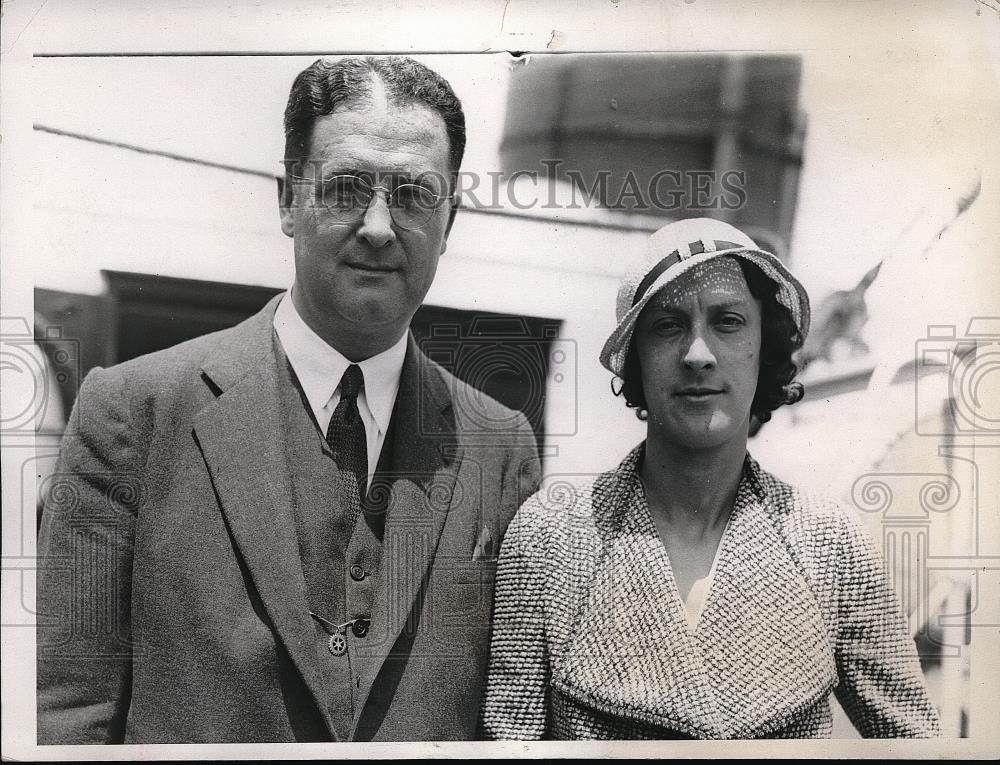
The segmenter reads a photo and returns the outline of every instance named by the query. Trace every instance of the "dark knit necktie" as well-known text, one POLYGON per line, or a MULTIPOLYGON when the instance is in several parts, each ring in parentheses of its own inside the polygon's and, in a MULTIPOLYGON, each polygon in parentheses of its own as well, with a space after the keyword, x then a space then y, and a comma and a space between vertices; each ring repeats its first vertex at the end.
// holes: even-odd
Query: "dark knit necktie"
POLYGON ((340 399, 333 413, 326 435, 326 439, 338 468, 345 474, 354 479, 349 498, 349 527, 353 528, 360 514, 362 499, 365 495, 368 470, 367 447, 365 428, 359 412, 357 398, 364 382, 363 373, 358 365, 352 364, 347 368, 340 382, 340 399))

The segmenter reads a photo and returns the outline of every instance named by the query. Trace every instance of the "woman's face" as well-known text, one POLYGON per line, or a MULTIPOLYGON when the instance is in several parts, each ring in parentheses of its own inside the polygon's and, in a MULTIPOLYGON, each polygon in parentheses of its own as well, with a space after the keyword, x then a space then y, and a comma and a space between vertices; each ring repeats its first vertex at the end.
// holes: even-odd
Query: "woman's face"
POLYGON ((755 395, 760 361, 761 329, 761 305, 750 292, 740 268, 734 259, 722 256, 700 264, 658 292, 640 314, 633 337, 640 362, 642 385, 649 413, 650 435, 687 449, 707 449, 731 443, 734 438, 746 440, 751 405, 755 395))

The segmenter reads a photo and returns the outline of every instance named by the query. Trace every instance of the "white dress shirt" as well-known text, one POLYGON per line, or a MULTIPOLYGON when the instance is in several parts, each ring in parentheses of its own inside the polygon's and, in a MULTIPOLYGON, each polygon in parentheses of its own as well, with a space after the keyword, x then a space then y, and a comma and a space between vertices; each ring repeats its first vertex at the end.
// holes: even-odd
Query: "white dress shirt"
MULTIPOLYGON (((274 327, 286 355, 297 377, 320 429, 325 433, 340 398, 340 381, 351 362, 314 332, 299 315, 292 301, 290 290, 280 301, 274 316, 274 327)), ((358 396, 358 409, 366 431, 369 485, 376 468, 394 407, 407 345, 407 334, 405 333, 396 343, 384 352, 357 363, 363 372, 364 384, 358 396)))

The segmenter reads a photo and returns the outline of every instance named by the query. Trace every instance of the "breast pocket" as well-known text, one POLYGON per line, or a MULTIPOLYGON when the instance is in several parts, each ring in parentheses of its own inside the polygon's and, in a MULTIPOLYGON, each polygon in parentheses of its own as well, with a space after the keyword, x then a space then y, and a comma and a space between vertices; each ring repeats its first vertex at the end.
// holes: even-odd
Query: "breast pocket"
POLYGON ((476 539, 472 554, 472 560, 476 562, 493 562, 495 565, 499 552, 499 543, 488 525, 483 525, 476 539))
POLYGON ((435 569, 428 592, 428 600, 425 605, 432 613, 435 626, 445 631, 473 634, 486 633, 490 627, 496 571, 496 559, 472 560, 464 556, 442 558, 438 556, 435 561, 435 569))

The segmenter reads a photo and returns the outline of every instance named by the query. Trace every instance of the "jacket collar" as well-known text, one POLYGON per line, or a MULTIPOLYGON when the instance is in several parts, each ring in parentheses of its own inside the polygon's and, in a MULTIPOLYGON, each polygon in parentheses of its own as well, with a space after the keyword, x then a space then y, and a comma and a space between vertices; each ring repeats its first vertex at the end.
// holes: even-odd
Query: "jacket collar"
MULTIPOLYGON (((292 301, 291 293, 287 293, 275 311, 274 328, 287 358, 293 369, 314 416, 324 432, 333 408, 331 401, 345 372, 352 362, 320 337, 299 314, 292 301)), ((395 344, 386 350, 358 363, 363 375, 364 383, 357 402, 363 417, 370 417, 379 433, 384 435, 388 429, 399 385, 399 381, 408 343, 408 335, 404 334, 395 344)))
POLYGON ((257 313, 226 332, 226 342, 217 352, 205 360, 201 368, 202 378, 216 396, 236 386, 247 378, 255 376, 264 361, 273 357, 273 346, 272 335, 274 314, 285 292, 275 296, 257 313))
POLYGON ((832 649, 819 605, 774 518, 773 500, 758 464, 748 456, 729 527, 723 538, 715 575, 696 630, 689 629, 667 555, 654 526, 636 471, 644 450, 640 445, 610 477, 608 506, 593 508, 601 546, 593 578, 565 654, 554 662, 553 681, 563 692, 601 711, 705 738, 742 738, 762 735, 785 726, 791 717, 827 694, 837 678, 832 649))

